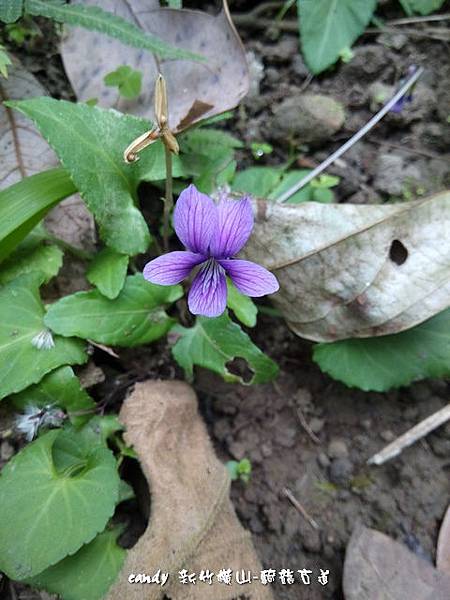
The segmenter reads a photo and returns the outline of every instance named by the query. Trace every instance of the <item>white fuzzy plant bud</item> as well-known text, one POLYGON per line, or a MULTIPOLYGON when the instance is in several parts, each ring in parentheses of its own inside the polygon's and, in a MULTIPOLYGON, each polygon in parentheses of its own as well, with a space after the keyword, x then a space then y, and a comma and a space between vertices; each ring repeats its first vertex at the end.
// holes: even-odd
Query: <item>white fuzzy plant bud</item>
POLYGON ((39 350, 47 350, 52 349, 55 345, 54 340, 52 334, 48 329, 44 329, 32 338, 31 343, 33 346, 39 350))
POLYGON ((31 441, 35 438, 40 427, 57 427, 61 425, 65 417, 65 413, 60 409, 51 405, 41 407, 31 404, 26 406, 23 414, 18 415, 16 418, 16 429, 26 437, 27 441, 31 441))

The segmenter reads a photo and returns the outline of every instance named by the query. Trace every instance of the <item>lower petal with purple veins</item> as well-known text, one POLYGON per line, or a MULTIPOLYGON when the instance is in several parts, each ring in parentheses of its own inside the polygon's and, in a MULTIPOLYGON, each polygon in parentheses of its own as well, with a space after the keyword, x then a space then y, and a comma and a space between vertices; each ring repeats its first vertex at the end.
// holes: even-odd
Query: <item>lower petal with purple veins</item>
POLYGON ((242 293, 248 296, 255 297, 263 296, 278 291, 279 285, 275 276, 265 268, 255 263, 249 261, 237 259, 230 259, 226 260, 220 260, 219 262, 225 270, 238 290, 242 293))
POLYGON ((177 284, 187 277, 195 266, 207 260, 203 255, 186 251, 175 251, 162 255, 146 264, 144 268, 143 274, 145 278, 152 283, 162 285, 172 285, 177 284))
POLYGON ((209 317, 216 317, 221 315, 226 308, 227 294, 226 278, 224 269, 215 260, 210 259, 202 266, 193 281, 188 297, 188 303, 189 309, 192 313, 209 317))

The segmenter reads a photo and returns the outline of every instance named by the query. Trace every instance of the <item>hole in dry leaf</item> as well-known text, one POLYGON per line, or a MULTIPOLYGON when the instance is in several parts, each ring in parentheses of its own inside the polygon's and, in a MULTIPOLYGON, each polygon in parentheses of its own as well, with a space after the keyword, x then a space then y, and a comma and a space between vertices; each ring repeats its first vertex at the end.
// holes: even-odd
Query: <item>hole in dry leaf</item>
POLYGON ((408 256, 408 250, 401 241, 395 239, 392 243, 389 252, 389 257, 391 261, 398 265, 402 265, 407 260, 408 256))
POLYGON ((245 383, 249 383, 252 379, 254 375, 253 371, 250 369, 246 360, 240 357, 236 357, 229 361, 225 365, 229 372, 240 377, 245 383))

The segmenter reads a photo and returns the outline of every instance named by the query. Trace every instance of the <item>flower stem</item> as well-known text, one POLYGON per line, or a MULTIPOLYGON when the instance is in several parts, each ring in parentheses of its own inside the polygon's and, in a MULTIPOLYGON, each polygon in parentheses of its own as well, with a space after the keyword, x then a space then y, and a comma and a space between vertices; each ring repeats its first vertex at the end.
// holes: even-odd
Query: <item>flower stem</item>
POLYGON ((173 206, 173 201, 172 158, 172 154, 168 147, 164 144, 165 152, 166 178, 164 207, 163 226, 163 234, 164 250, 166 253, 169 249, 169 222, 170 212, 173 206))

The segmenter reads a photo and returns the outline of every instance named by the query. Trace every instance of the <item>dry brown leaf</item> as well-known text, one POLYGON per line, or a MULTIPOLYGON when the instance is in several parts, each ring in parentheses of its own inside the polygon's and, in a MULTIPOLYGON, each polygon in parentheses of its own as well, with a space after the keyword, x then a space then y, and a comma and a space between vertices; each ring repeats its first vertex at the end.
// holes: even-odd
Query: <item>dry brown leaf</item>
POLYGON ((377 531, 363 527, 357 527, 354 531, 347 547, 343 575, 343 587, 345 600, 448 600, 450 596, 450 577, 433 568, 430 564, 409 551, 406 547, 377 531))
POLYGON ((437 547, 436 564, 437 569, 450 575, 450 505, 447 510, 439 532, 437 547))
POLYGON ((249 78, 244 49, 230 18, 227 4, 225 0, 223 10, 216 16, 193 10, 160 9, 145 0, 83 0, 83 4, 96 5, 116 14, 177 47, 205 56, 208 62, 202 63, 183 60, 161 61, 160 70, 155 59, 149 52, 127 46, 117 40, 101 34, 78 28, 70 29, 61 49, 65 70, 80 101, 98 97, 100 106, 111 107, 154 120, 153 107, 153 90, 158 71, 162 72, 167 84, 169 103, 169 124, 172 130, 178 131, 203 118, 210 117, 235 107, 248 91, 249 78), (116 88, 105 87, 103 79, 106 74, 125 64, 143 72, 142 92, 136 100, 119 99, 116 88))
POLYGON ((5 106, 3 102, 7 100, 16 100, 38 96, 46 95, 46 91, 32 74, 22 67, 19 61, 13 57, 13 64, 9 69, 8 79, 0 78, 0 132, 1 136, 0 147, 1 158, 0 163, 0 189, 5 188, 19 181, 25 177, 53 167, 58 163, 58 159, 45 140, 25 116, 21 113, 5 106))
POLYGON ((251 600, 269 600, 273 598, 270 589, 256 582, 244 587, 238 584, 184 585, 178 583, 178 571, 184 568, 197 574, 204 568, 216 573, 223 568, 237 570, 244 569, 259 573, 261 566, 252 545, 250 534, 243 529, 238 520, 228 496, 230 481, 227 471, 216 457, 204 424, 198 412, 196 395, 186 383, 174 381, 168 382, 148 381, 137 385, 121 409, 120 420, 126 426, 125 441, 136 450, 151 492, 151 515, 147 529, 134 547, 129 551, 118 580, 108 595, 106 600, 159 600, 165 595, 172 600, 230 600, 244 593, 251 600), (130 585, 127 580, 130 573, 154 573, 158 568, 169 573, 169 581, 163 588, 153 585, 130 585))
MULTIPOLYGON (((32 175, 59 165, 59 160, 44 138, 26 116, 0 103, 0 190, 19 181, 24 177, 32 175)), ((79 248, 92 249, 95 243, 95 229, 93 217, 78 194, 61 202, 47 215, 46 226, 51 233, 68 243, 79 248)), ((13 64, 9 71, 8 79, 0 78, 0 101, 17 100, 46 95, 46 91, 32 74, 25 69, 17 59, 13 58, 13 64)))
POLYGON ((353 337, 370 337, 400 332, 424 321, 450 306, 450 192, 444 192, 422 200, 386 205, 323 204, 312 202, 294 205, 255 201, 256 221, 254 231, 243 253, 245 257, 261 264, 274 272, 280 283, 280 290, 272 299, 282 312, 292 330, 300 336, 316 341, 331 341, 353 337))

